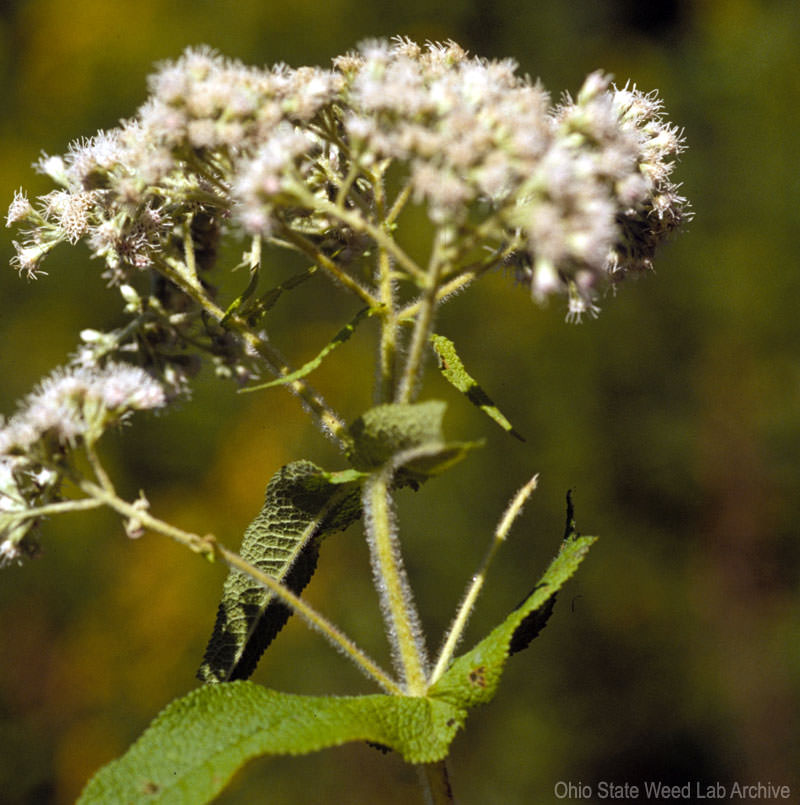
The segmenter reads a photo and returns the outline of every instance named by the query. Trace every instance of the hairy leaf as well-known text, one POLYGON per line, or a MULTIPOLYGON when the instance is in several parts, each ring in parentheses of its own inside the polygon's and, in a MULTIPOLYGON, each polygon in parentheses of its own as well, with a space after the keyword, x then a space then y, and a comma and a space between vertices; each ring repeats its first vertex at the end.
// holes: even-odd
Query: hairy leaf
POLYGON ((486 414, 506 431, 521 441, 525 441, 524 437, 514 429, 508 419, 504 416, 481 386, 468 374, 456 351, 454 343, 443 335, 432 334, 430 338, 433 347, 439 359, 439 368, 446 380, 469 399, 472 403, 486 414))
POLYGON ((410 404, 392 403, 379 405, 370 409, 352 423, 350 430, 354 440, 352 459, 354 466, 360 469, 369 470, 381 467, 398 453, 430 444, 443 442, 442 423, 447 403, 437 400, 430 400, 425 402, 410 404))
POLYGON ((414 486, 443 471, 464 457, 467 451, 481 444, 480 442, 449 442, 444 440, 442 424, 446 403, 438 400, 431 400, 420 403, 408 404, 393 403, 380 405, 370 409, 352 423, 350 430, 354 445, 350 457, 353 466, 362 471, 372 471, 390 462, 400 470, 399 482, 414 486))
POLYGON ((106 805, 110 803, 149 803, 191 805, 209 802, 221 791, 238 768, 252 758, 267 754, 303 754, 352 741, 368 741, 397 750, 410 763, 430 763, 445 758, 451 740, 464 721, 466 712, 445 702, 416 697, 377 695, 354 697, 316 697, 274 692, 250 682, 243 681, 221 686, 205 686, 170 704, 123 756, 105 766, 91 779, 78 801, 79 805, 106 805))
MULTIPOLYGON (((450 703, 458 708, 470 708, 490 701, 494 696, 508 656, 527 647, 544 626, 554 606, 556 593, 575 572, 596 538, 581 536, 575 532, 573 524, 558 553, 539 582, 528 596, 505 620, 469 652, 455 659, 448 669, 430 690, 430 696, 450 703)), ((568 525, 571 524, 571 503, 568 513, 568 525)))
POLYGON ((371 308, 365 307, 358 312, 355 317, 336 334, 333 338, 314 358, 292 373, 282 376, 266 383, 244 388, 239 391, 243 392, 250 392, 287 384, 304 377, 320 366, 324 358, 340 345, 349 339, 358 325, 370 312, 371 308))
MULTIPOLYGON (((263 508, 245 531, 240 553, 244 559, 282 583, 296 594, 302 592, 316 568, 320 542, 327 534, 346 528, 360 516, 359 483, 351 473, 343 477, 324 471, 310 461, 296 461, 280 469, 268 484, 263 508)), ((232 570, 226 581, 213 632, 197 677, 206 682, 217 682, 248 678, 264 651, 292 614, 290 608, 252 578, 237 570, 232 570)))

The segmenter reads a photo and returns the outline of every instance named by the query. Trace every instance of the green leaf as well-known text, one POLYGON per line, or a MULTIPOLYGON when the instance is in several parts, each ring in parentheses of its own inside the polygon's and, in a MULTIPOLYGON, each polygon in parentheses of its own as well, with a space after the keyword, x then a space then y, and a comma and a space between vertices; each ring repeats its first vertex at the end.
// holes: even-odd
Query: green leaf
POLYGON ((355 317, 337 333, 329 343, 322 349, 318 355, 295 371, 265 383, 240 389, 241 392, 251 392, 287 384, 303 378, 319 367, 325 357, 340 345, 349 339, 360 322, 371 312, 371 308, 365 307, 357 313, 355 317))
POLYGON ((290 277, 283 282, 267 290, 256 300, 246 308, 244 314, 250 326, 257 326, 259 321, 277 302, 284 292, 294 289, 313 276, 318 271, 318 266, 314 265, 304 271, 290 277))
POLYGON ((358 470, 369 471, 379 468, 390 462, 403 469, 401 480, 414 485, 440 473, 463 457, 467 451, 479 445, 479 442, 448 442, 444 440, 442 425, 446 404, 438 399, 412 404, 393 403, 380 405, 370 409, 352 423, 350 430, 354 445, 350 455, 351 462, 358 470))
POLYGON ((226 685, 204 686, 171 703, 123 756, 105 766, 90 780, 78 801, 79 805, 106 805, 110 803, 149 803, 191 805, 209 802, 221 791, 239 767, 252 758, 268 754, 303 754, 353 741, 369 741, 397 750, 408 763, 431 763, 445 757, 453 737, 464 721, 465 712, 443 701, 433 701, 425 698, 378 695, 354 697, 316 697, 274 692, 250 682, 242 681, 226 685))
MULTIPOLYGON (((300 594, 315 571, 321 541, 327 534, 344 529, 360 517, 359 479, 351 473, 327 473, 309 461, 297 461, 282 467, 268 483, 263 509, 246 529, 240 551, 241 557, 279 581, 296 594, 300 594)), ((197 677, 206 682, 217 682, 246 678, 251 674, 264 651, 292 614, 289 607, 249 576, 237 570, 232 570, 226 581, 213 632, 197 677)))
POLYGON ((233 300, 227 308, 220 322, 224 326, 228 320, 254 292, 258 284, 259 278, 259 266, 257 264, 250 269, 250 278, 247 286, 242 293, 233 300))
POLYGON ((455 388, 466 396, 470 401, 510 434, 521 441, 525 441, 524 437, 514 429, 509 420, 504 416, 481 386, 467 372, 456 351, 454 343, 443 335, 433 334, 429 337, 433 347, 439 359, 439 367, 442 374, 455 388))
POLYGON ((351 424, 350 430, 354 443, 351 459, 354 466, 367 471, 381 467, 399 453, 431 444, 440 444, 444 442, 442 423, 447 404, 439 400, 431 400, 412 404, 396 403, 382 404, 368 410, 351 424))
POLYGON ((538 583, 526 598, 505 620, 469 652, 455 659, 448 669, 429 691, 431 697, 448 702, 457 708, 470 708, 490 701, 495 694, 508 656, 527 647, 544 626, 554 606, 556 593, 576 571, 596 537, 583 537, 575 532, 570 501, 568 508, 568 534, 562 543, 560 550, 538 583))

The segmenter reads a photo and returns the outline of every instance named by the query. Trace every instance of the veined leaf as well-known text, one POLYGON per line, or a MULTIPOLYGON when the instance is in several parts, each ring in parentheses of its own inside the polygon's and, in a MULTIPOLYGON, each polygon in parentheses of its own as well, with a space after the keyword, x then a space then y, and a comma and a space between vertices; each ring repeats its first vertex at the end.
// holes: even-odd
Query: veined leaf
POLYGON ((466 396, 471 402, 510 434, 521 441, 525 441, 524 437, 517 431, 513 427, 484 390, 467 372, 456 351, 454 343, 443 335, 431 334, 430 340, 439 360, 439 367, 442 374, 455 388, 466 396))
POLYGON ((354 445, 350 458, 355 468, 364 471, 370 471, 391 462, 401 471, 400 480, 414 485, 440 473, 463 457, 469 449, 479 446, 480 442, 449 442, 444 440, 442 424, 446 403, 438 400, 431 400, 412 404, 393 403, 380 405, 370 409, 352 423, 350 430, 354 445))
MULTIPOLYGON (((345 528, 360 517, 359 482, 353 474, 327 473, 310 461, 296 461, 280 469, 268 484, 263 508, 245 531, 240 553, 244 559, 282 583, 296 594, 302 592, 315 570, 321 541, 328 534, 345 528)), ((253 671, 263 652, 292 614, 290 608, 248 575, 233 569, 226 580, 213 632, 197 677, 206 682, 218 682, 247 678, 253 671)))
POLYGON ((378 405, 368 410, 351 424, 350 431, 355 443, 350 460, 356 468, 368 471, 382 466, 399 453, 430 444, 444 442, 442 423, 447 404, 438 399, 413 404, 393 403, 378 405))
POLYGON ((570 501, 568 505, 568 534, 562 543, 560 550, 538 583, 522 603, 496 628, 470 651, 454 660, 448 669, 429 691, 430 697, 446 701, 459 708, 470 708, 490 701, 494 696, 508 656, 527 647, 544 626, 554 606, 556 593, 576 571, 596 537, 582 537, 575 531, 570 501))
POLYGON ((253 757, 269 754, 303 754, 352 741, 369 741, 397 750, 408 763, 431 763, 446 757, 451 740, 464 721, 466 712, 445 702, 416 697, 377 695, 354 697, 316 697, 275 692, 250 682, 241 681, 227 685, 204 686, 171 703, 123 756, 105 766, 91 779, 78 801, 79 805, 106 805, 110 803, 157 803, 161 805, 197 805, 210 801, 221 791, 238 768, 253 757))
POLYGON ((250 392, 287 384, 304 377, 319 367, 325 357, 335 349, 350 338, 358 325, 370 312, 372 308, 366 307, 357 313, 355 317, 337 333, 329 343, 321 350, 319 354, 295 371, 265 383, 243 388, 240 392, 250 392))

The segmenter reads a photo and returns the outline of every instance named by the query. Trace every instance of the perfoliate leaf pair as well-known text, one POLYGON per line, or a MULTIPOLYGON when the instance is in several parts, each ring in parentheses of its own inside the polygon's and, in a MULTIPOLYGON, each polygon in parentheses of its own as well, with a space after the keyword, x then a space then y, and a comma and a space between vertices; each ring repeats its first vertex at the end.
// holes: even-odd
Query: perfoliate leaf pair
POLYGON ((352 741, 369 741, 398 751, 408 763, 433 763, 446 757, 455 734, 464 724, 471 708, 490 701, 496 691, 508 655, 525 648, 546 622, 557 592, 578 567, 595 537, 581 537, 571 529, 560 551, 530 595, 504 621, 470 651, 455 659, 424 697, 378 695, 354 697, 314 697, 275 692, 249 682, 204 686, 169 704, 125 755, 102 768, 90 781, 79 800, 79 805, 104 805, 109 802, 143 802, 182 805, 197 805, 211 801, 240 767, 254 757, 276 754, 303 754, 352 741))

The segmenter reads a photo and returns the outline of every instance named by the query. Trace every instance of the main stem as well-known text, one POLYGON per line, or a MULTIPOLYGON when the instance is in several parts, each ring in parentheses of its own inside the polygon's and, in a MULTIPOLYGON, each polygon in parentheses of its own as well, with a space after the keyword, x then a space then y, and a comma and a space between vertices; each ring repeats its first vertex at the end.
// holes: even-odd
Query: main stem
POLYGON ((418 775, 425 794, 426 805, 448 805, 454 801, 446 760, 442 760, 437 763, 421 764, 417 766, 418 775))
POLYGON ((392 645, 394 657, 404 680, 406 696, 423 696, 427 690, 425 649, 422 642, 420 622, 403 564, 394 527, 391 509, 391 469, 385 468, 373 472, 365 482, 363 494, 367 533, 376 585, 380 595, 382 611, 392 645))

